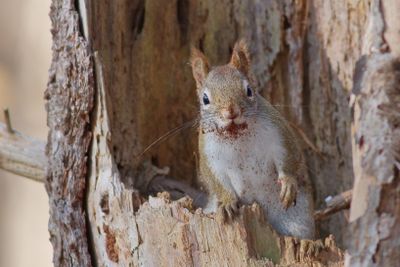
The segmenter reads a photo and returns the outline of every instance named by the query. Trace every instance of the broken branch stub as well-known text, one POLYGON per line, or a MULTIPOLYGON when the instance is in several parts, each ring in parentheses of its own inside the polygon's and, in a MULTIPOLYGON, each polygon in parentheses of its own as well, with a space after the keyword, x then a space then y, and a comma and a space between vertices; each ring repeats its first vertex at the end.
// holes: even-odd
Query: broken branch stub
POLYGON ((0 168, 18 175, 24 177, 40 182, 44 182, 45 178, 45 171, 47 164, 47 160, 45 154, 45 144, 44 142, 22 134, 13 130, 11 134, 5 125, 0 123, 0 168))

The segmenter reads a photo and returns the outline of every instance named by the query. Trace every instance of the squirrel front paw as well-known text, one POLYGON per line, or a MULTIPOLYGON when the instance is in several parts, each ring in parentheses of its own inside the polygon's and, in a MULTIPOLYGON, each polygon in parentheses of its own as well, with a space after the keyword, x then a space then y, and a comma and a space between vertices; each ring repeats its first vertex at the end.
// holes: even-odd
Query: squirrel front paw
POLYGON ((297 181, 294 177, 285 175, 279 177, 278 180, 280 182, 281 186, 280 199, 285 209, 286 209, 291 205, 296 203, 297 191, 297 181))
POLYGON ((223 202, 219 203, 217 214, 217 218, 218 220, 223 222, 232 221, 236 214, 238 213, 239 209, 239 204, 238 200, 235 199, 228 202, 223 202))
POLYGON ((301 240, 300 243, 300 249, 299 253, 300 259, 301 261, 305 261, 308 258, 316 258, 319 254, 324 248, 324 245, 322 241, 320 240, 301 240))

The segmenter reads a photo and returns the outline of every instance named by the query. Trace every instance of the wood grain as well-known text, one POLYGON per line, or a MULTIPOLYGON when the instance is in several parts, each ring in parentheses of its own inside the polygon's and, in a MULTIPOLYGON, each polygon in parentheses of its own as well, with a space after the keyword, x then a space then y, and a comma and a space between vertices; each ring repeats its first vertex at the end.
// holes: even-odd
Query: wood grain
POLYGON ((47 164, 47 159, 45 155, 45 142, 22 134, 14 130, 11 134, 5 125, 0 122, 0 168, 18 175, 40 182, 45 182, 45 171, 47 164))

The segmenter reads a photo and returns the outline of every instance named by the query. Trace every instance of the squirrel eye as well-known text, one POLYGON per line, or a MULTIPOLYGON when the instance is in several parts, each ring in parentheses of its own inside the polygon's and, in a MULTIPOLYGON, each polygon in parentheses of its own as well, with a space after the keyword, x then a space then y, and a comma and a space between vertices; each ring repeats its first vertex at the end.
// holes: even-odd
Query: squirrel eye
POLYGON ((252 97, 253 96, 253 92, 250 86, 248 84, 247 86, 247 90, 246 88, 247 94, 248 97, 252 97))
POLYGON ((206 93, 204 93, 203 96, 203 101, 204 105, 206 105, 210 104, 210 101, 206 93))

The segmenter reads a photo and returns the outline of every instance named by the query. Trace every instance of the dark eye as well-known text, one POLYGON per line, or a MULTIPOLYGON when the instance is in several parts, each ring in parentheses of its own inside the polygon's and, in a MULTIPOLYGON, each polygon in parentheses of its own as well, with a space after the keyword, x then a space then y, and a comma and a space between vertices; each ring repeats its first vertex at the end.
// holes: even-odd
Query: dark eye
POLYGON ((247 94, 248 97, 252 97, 253 96, 253 92, 250 86, 248 84, 247 86, 247 90, 246 88, 247 94))
POLYGON ((203 101, 204 105, 206 105, 210 104, 210 101, 206 93, 204 93, 203 96, 203 101))

